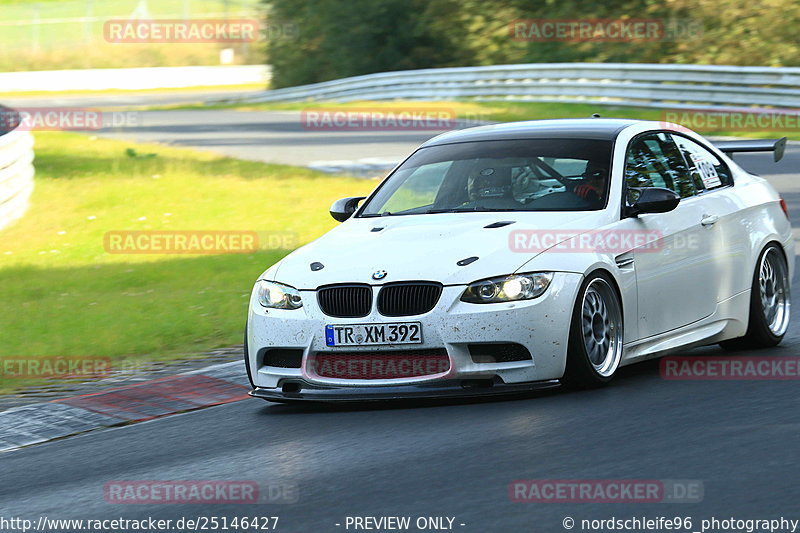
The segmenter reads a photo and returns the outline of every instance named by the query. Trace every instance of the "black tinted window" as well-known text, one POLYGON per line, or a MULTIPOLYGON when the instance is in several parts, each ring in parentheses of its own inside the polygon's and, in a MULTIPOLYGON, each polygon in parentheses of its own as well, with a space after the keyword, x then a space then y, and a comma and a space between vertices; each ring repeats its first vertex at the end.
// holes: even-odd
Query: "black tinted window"
POLYGON ((714 154, 694 141, 680 135, 674 135, 673 137, 684 158, 692 178, 698 188, 710 190, 732 184, 732 175, 727 166, 714 154))
POLYGON ((677 193, 683 198, 696 194, 696 186, 691 176, 687 165, 671 135, 664 133, 648 133, 636 138, 629 147, 626 159, 625 179, 628 187, 661 187, 670 189, 677 193))

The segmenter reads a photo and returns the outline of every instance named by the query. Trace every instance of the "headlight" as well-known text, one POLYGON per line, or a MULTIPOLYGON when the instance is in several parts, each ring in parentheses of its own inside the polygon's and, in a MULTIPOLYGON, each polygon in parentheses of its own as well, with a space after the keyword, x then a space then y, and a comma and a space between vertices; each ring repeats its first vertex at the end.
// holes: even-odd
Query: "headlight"
POLYGON ((303 306, 300 294, 298 290, 287 285, 263 280, 257 281, 257 295, 260 305, 267 308, 286 309, 297 309, 303 306))
POLYGON ((553 276, 553 272, 540 272, 538 273, 517 274, 478 281, 470 284, 461 297, 461 301, 472 303, 495 303, 533 299, 543 294, 549 286, 553 276))

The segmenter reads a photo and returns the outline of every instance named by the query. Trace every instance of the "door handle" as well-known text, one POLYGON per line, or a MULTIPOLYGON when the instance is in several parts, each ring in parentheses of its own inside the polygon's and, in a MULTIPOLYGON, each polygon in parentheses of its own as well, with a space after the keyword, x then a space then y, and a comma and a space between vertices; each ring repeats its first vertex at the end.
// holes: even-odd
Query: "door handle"
POLYGON ((702 219, 701 220, 701 224, 704 226, 711 226, 715 224, 719 219, 719 216, 715 215, 704 215, 702 219))

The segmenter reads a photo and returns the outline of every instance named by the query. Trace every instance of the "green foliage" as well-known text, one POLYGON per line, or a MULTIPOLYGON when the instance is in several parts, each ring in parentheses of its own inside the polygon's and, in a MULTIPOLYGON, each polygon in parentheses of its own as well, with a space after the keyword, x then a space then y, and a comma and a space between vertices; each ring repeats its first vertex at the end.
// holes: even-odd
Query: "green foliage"
POLYGON ((268 0, 270 22, 294 25, 299 31, 270 43, 268 62, 274 66, 274 87, 291 86, 374 72, 422 68, 537 62, 605 62, 684 63, 784 66, 800 66, 800 44, 795 29, 800 19, 800 3, 791 0, 608 0, 603 2, 580 0, 428 0, 268 0), (520 19, 590 20, 595 19, 643 19, 659 22, 666 33, 661 39, 615 42, 598 40, 534 42, 513 39, 509 31, 511 23, 520 19))
POLYGON ((375 72, 472 64, 476 59, 476 54, 469 44, 469 18, 460 14, 463 8, 457 0, 349 0, 345 2, 337 0, 275 0, 270 2, 271 8, 268 20, 272 24, 292 26, 297 30, 276 36, 269 45, 268 62, 274 68, 273 87, 283 87, 375 72))
POLYGON ((677 10, 703 21, 703 31, 695 41, 681 51, 681 62, 694 63, 776 66, 800 66, 800 40, 796 29, 800 20, 800 3, 792 0, 672 0, 668 3, 673 10, 677 10))

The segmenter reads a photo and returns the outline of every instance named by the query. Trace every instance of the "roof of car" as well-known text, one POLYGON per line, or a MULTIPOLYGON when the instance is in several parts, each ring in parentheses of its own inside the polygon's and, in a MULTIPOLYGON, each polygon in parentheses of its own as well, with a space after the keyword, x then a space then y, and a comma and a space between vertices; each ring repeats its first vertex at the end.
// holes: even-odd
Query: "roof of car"
POLYGON ((585 119, 564 119, 529 121, 502 123, 451 131, 435 137, 424 143, 422 147, 445 144, 478 141, 513 139, 556 138, 571 138, 605 140, 614 140, 621 131, 625 128, 643 121, 624 119, 614 119, 589 118, 585 119))

